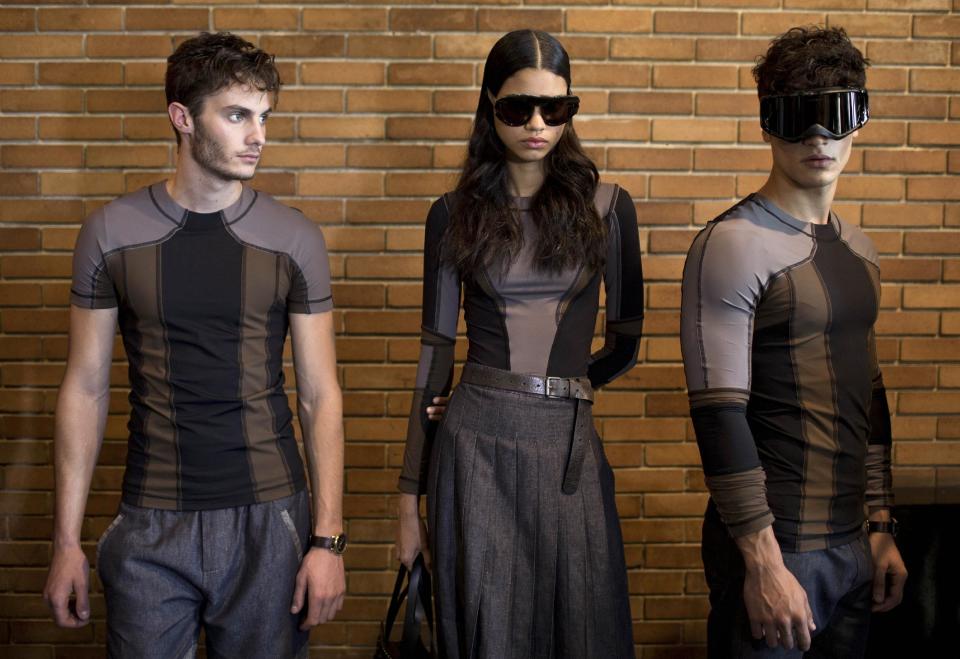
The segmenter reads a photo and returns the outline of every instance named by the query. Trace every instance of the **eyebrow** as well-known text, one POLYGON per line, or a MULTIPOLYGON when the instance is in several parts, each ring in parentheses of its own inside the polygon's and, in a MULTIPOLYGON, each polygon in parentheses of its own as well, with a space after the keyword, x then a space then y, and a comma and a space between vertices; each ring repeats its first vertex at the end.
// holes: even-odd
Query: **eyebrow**
MULTIPOLYGON (((254 114, 252 110, 246 107, 238 105, 232 105, 223 107, 223 111, 231 113, 239 113, 245 116, 249 116, 254 114)), ((260 115, 270 115, 272 112, 272 108, 268 108, 260 115)))

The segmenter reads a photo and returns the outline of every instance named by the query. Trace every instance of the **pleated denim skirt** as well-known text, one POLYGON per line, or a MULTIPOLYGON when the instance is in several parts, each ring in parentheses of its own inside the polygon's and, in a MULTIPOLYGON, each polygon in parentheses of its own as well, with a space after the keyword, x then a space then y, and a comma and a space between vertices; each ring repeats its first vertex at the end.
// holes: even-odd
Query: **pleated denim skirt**
MULTIPOLYGON (((428 522, 433 565, 439 656, 448 659, 633 659, 634 653, 622 537, 615 505, 613 475, 590 418, 588 442, 579 485, 573 495, 560 492, 578 408, 574 399, 557 399, 461 382, 454 392, 433 444, 428 489, 428 522)), ((581 414, 590 412, 590 404, 580 404, 581 414)))

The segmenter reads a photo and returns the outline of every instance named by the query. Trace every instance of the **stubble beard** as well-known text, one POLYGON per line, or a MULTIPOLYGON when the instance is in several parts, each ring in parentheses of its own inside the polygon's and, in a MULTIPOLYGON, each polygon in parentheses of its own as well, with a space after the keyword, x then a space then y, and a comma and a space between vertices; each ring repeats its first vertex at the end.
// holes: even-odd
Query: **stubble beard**
POLYGON ((195 125, 196 129, 190 143, 191 157, 205 171, 211 175, 224 181, 245 181, 253 178, 254 172, 248 175, 235 172, 227 168, 227 159, 222 145, 208 134, 202 123, 198 118, 195 125))

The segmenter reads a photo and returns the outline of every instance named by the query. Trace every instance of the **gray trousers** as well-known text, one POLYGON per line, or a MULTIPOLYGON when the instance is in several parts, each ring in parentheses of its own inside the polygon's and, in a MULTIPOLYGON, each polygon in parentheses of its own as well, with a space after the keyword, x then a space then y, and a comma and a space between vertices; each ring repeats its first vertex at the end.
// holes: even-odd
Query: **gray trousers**
POLYGON ((97 569, 104 586, 107 610, 107 649, 109 658, 152 659, 180 659, 194 656, 201 627, 205 630, 207 656, 213 659, 276 659, 306 656, 308 633, 298 629, 301 616, 290 614, 295 579, 310 529, 309 500, 305 490, 288 497, 264 503, 222 509, 181 512, 137 507, 122 503, 117 517, 100 539, 97 549, 97 569))

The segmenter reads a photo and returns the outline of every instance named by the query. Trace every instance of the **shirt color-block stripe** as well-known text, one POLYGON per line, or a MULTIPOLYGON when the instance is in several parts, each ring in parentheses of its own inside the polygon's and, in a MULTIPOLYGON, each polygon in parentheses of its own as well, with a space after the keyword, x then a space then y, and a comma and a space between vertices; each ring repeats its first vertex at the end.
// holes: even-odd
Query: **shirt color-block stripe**
POLYGON ((130 364, 131 414, 124 499, 133 505, 184 510, 220 508, 276 499, 303 489, 305 480, 284 388, 282 353, 288 327, 288 314, 324 312, 332 307, 326 251, 321 232, 300 213, 246 187, 237 202, 217 213, 195 214, 178 206, 161 183, 110 203, 84 222, 75 254, 72 303, 88 308, 119 307, 119 324, 130 364))
POLYGON ((734 536, 752 532, 770 523, 784 548, 802 551, 843 544, 861 532, 869 486, 871 504, 889 504, 889 462, 868 455, 886 452, 890 445, 889 425, 878 422, 887 411, 877 364, 873 328, 879 308, 879 271, 874 247, 859 230, 833 216, 827 225, 814 225, 794 219, 765 199, 752 195, 707 226, 693 242, 684 271, 681 328, 681 339, 693 418, 708 484, 720 512, 734 536), (747 398, 738 400, 731 392, 743 391, 747 398), (773 515, 756 515, 766 506, 773 515))

